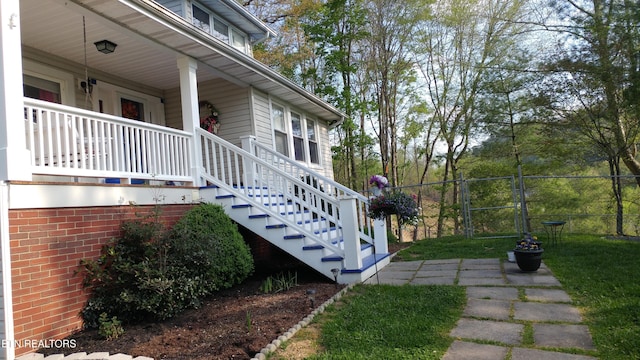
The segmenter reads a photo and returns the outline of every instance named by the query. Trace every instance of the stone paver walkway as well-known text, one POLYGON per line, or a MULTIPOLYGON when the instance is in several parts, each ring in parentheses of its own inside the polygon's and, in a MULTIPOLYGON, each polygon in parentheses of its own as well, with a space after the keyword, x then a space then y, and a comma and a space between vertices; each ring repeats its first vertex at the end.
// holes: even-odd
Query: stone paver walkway
POLYGON ((577 308, 572 305, 572 300, 544 263, 537 272, 527 273, 521 272, 516 264, 498 259, 452 259, 403 262, 392 262, 375 276, 367 280, 368 284, 418 285, 431 284, 461 285, 466 287, 467 303, 462 316, 450 334, 455 339, 442 360, 492 359, 531 360, 580 360, 597 359, 591 356, 570 354, 572 350, 595 350, 588 327, 582 324, 582 318, 577 308), (528 327, 533 333, 533 344, 525 343, 524 332, 528 327), (567 352, 557 351, 565 348, 567 352))

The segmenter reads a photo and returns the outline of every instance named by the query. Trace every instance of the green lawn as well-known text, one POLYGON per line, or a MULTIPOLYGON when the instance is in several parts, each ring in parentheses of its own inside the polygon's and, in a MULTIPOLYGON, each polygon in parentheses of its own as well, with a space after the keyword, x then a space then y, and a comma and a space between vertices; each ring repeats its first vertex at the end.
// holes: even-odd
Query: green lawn
MULTIPOLYGON (((370 359, 374 358, 405 359, 440 359, 452 341, 447 335, 461 314, 465 302, 463 288, 454 286, 377 286, 357 286, 336 305, 329 307, 325 313, 318 317, 322 329, 321 344, 324 350, 311 359, 370 359)), ((562 243, 556 246, 545 246, 544 260, 580 309, 589 328, 601 359, 640 359, 640 242, 613 240, 591 235, 563 235, 562 243)), ((506 258, 506 251, 512 249, 516 238, 488 239, 465 239, 460 236, 420 241, 400 252, 395 260, 447 259, 452 258, 506 258)))

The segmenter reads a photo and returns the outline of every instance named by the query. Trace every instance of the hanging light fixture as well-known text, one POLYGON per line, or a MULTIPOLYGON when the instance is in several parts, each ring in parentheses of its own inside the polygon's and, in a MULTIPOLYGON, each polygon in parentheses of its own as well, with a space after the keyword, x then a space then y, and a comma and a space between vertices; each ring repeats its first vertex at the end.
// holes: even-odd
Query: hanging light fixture
POLYGON ((114 52, 117 45, 117 44, 114 43, 105 39, 105 40, 98 41, 94 43, 98 51, 99 51, 106 54, 112 53, 114 52))

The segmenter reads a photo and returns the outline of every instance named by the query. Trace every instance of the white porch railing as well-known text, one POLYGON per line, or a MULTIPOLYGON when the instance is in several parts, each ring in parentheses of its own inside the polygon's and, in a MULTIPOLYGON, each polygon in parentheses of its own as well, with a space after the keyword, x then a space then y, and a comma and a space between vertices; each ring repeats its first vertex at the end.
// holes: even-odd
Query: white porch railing
POLYGON ((202 148, 205 179, 219 187, 233 193, 243 201, 258 207, 264 212, 288 225, 292 230, 304 235, 311 241, 316 241, 339 256, 345 258, 345 269, 359 269, 362 265, 360 250, 361 241, 383 246, 382 251, 386 252, 386 232, 381 230, 377 240, 372 236, 373 230, 372 220, 367 217, 367 198, 323 176, 263 148, 253 145, 249 152, 203 130, 197 130, 202 148), (269 152, 269 158, 255 156, 251 152, 261 154, 269 152), (237 193, 235 189, 239 187, 245 187, 245 193, 237 193), (315 221, 305 222, 311 217, 315 221))
POLYGON ((89 177, 135 178, 149 180, 193 181, 192 173, 191 154, 192 149, 191 134, 183 131, 160 126, 33 99, 24 98, 24 113, 26 144, 31 153, 31 163, 34 174, 59 175, 89 177))
POLYGON ((353 190, 306 167, 302 166, 297 162, 281 154, 276 151, 258 143, 254 137, 247 137, 243 139, 243 147, 248 151, 267 163, 299 179, 303 179, 307 184, 311 184, 315 189, 339 199, 349 197, 354 198, 356 203, 356 213, 358 221, 358 227, 359 237, 365 241, 374 244, 377 250, 386 253, 388 248, 386 230, 382 231, 384 224, 377 224, 368 217, 368 199, 364 196, 353 190), (374 224, 378 232, 372 231, 374 224))

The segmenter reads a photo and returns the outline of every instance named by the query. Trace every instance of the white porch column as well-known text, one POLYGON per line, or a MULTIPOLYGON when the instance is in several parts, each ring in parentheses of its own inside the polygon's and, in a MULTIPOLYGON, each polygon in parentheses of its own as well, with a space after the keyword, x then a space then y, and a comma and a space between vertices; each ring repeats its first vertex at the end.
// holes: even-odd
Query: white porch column
POLYGON ((197 159, 201 158, 202 148, 199 138, 195 136, 196 130, 199 126, 199 112, 198 99, 197 78, 196 74, 197 66, 197 61, 192 58, 184 56, 177 59, 177 65, 180 75, 180 84, 181 100, 183 123, 183 130, 194 134, 193 139, 193 143, 192 156, 191 160, 193 181, 195 186, 200 186, 204 185, 204 181, 202 177, 203 168, 202 164, 197 162, 197 159))
POLYGON ((362 268, 362 257, 360 249, 360 242, 358 222, 356 196, 345 196, 340 199, 340 217, 342 221, 343 238, 345 255, 345 268, 350 270, 362 268))
POLYGON ((381 220, 375 219, 373 223, 374 238, 373 243, 374 241, 374 249, 376 253, 384 254, 388 252, 387 229, 385 220, 381 220))
POLYGON ((31 170, 29 166, 29 152, 26 148, 25 126, 24 121, 22 67, 19 0, 1 0, 0 5, 0 180, 31 180, 31 170))
MULTIPOLYGON (((247 187, 256 185, 255 181, 256 169, 254 165, 254 162, 249 160, 250 159, 243 158, 243 177, 245 181, 245 186, 247 187)), ((254 149, 252 145, 253 142, 256 141, 256 137, 252 135, 245 135, 240 137, 241 141, 242 149, 251 154, 256 155, 253 150, 254 149)))

